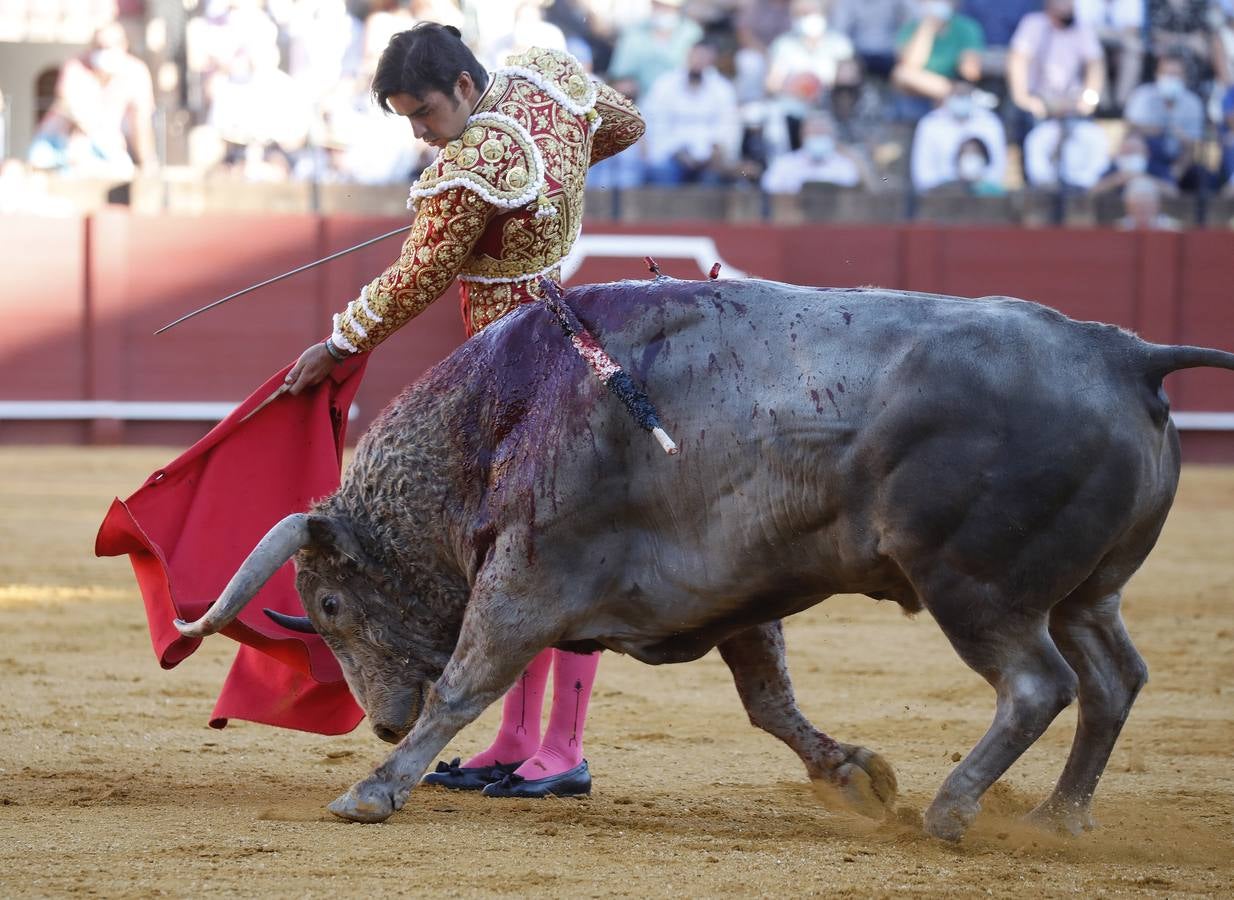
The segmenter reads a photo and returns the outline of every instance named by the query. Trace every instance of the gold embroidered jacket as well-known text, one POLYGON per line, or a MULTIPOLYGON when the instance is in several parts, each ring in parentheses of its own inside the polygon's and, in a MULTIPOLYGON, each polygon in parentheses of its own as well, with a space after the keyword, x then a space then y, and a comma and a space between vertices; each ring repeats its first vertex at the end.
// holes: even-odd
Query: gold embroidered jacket
POLYGON ((441 295, 456 277, 461 281, 463 317, 469 335, 540 294, 540 277, 560 278, 560 264, 573 246, 581 225, 585 176, 591 165, 637 142, 646 127, 635 106, 608 86, 591 80, 574 57, 555 50, 531 49, 490 74, 490 81, 460 137, 447 144, 411 188, 409 206, 416 210, 413 226, 397 262, 361 290, 360 296, 334 317, 333 343, 347 352, 369 351, 441 295))

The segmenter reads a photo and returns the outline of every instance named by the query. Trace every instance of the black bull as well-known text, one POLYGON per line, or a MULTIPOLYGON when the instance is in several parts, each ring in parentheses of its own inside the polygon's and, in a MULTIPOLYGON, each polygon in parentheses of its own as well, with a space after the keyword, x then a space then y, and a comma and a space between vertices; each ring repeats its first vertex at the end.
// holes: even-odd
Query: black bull
POLYGON ((594 378, 541 306, 523 307, 473 338, 396 400, 363 438, 338 493, 274 527, 204 618, 183 630, 202 635, 224 626, 277 567, 298 551, 298 586, 310 624, 327 640, 379 736, 399 743, 385 763, 329 806, 341 818, 374 822, 392 815, 445 744, 509 687, 545 646, 612 649, 651 664, 689 661, 718 646, 752 721, 792 746, 811 775, 861 811, 879 815, 896 791, 891 767, 865 748, 835 742, 804 719, 792 696, 779 620, 843 591, 894 601, 909 613, 927 609, 964 661, 995 687, 998 712, 988 732, 945 781, 924 818, 931 834, 957 840, 974 817, 982 794, 1075 698, 1081 711, 1072 749, 1056 788, 1032 815, 1044 826, 1075 832, 1091 826, 1091 798, 1147 670, 1121 623, 1120 592, 1157 540, 1176 490, 1180 454, 1161 380, 1170 371, 1198 365, 1234 369, 1234 354, 1152 344, 1111 326, 1076 322, 1040 305, 1007 298, 967 299, 876 290, 809 289, 766 282, 657 281, 578 287, 566 298, 607 349, 644 385, 683 452, 666 457, 594 378))

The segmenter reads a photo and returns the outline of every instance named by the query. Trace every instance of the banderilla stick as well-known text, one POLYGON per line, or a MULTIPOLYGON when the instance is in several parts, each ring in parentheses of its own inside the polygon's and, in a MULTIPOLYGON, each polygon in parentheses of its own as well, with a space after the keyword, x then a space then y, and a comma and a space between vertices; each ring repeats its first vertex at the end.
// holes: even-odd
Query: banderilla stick
POLYGON ((604 385, 619 398, 635 421, 643 429, 650 432, 667 454, 677 455, 680 449, 662 427, 657 410, 644 392, 636 386, 628 373, 610 357, 565 301, 557 284, 548 278, 542 278, 540 283, 543 289, 545 304, 572 343, 574 348, 604 385))

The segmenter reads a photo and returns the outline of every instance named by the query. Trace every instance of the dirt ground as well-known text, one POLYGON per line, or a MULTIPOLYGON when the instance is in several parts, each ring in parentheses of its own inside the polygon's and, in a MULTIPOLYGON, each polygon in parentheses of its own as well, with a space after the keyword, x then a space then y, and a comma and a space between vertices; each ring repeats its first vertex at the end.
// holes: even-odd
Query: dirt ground
MULTIPOLYGON (((1152 671, 1097 796, 1100 831, 1073 841, 1046 836, 1015 822, 1048 791, 1063 764, 1076 718, 1070 709, 987 796, 981 818, 959 847, 928 839, 914 823, 950 767, 983 733, 992 712, 992 692, 953 653, 927 615, 908 620, 894 606, 856 597, 836 597, 787 623, 791 667, 804 710, 832 736, 879 750, 896 766, 901 790, 895 822, 878 825, 829 811, 818 803, 791 751, 748 725, 724 667, 715 653, 691 665, 651 668, 610 654, 603 660, 587 736, 596 789, 590 800, 503 801, 426 789, 414 792, 404 810, 382 826, 349 825, 333 820, 323 807, 381 758, 387 749, 363 725, 351 735, 328 738, 236 722, 220 733, 205 725, 236 645, 219 637, 170 673, 158 669, 127 560, 92 558, 93 535, 112 495, 125 495, 174 450, 4 449, 0 456, 0 896, 204 896, 497 895, 601 896, 826 895, 850 896, 1231 895, 1234 862, 1234 469, 1188 468, 1162 541, 1129 589, 1125 617, 1152 671)), ((448 754, 466 756, 487 742, 496 709, 459 736, 448 754)))

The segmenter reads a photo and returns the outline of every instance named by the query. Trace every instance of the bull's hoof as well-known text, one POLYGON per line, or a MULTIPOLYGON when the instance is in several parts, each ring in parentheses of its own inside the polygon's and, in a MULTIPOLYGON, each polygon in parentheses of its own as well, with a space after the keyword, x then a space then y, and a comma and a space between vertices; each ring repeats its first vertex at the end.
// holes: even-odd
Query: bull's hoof
POLYGON ((927 809, 923 818, 926 832, 935 838, 952 843, 959 842, 980 810, 980 804, 976 802, 953 801, 949 803, 937 797, 927 809))
POLYGON ((1078 837, 1084 833, 1096 829, 1097 825, 1092 815, 1090 806, 1084 803, 1075 803, 1051 797, 1044 801, 1031 812, 1023 817, 1025 822, 1046 832, 1074 837, 1078 837))
POLYGON ((893 768, 881 755, 862 747, 843 745, 847 757, 830 774, 830 779, 811 782, 826 806, 845 809, 876 820, 884 820, 893 810, 897 792, 897 781, 893 768))
POLYGON ((375 823, 385 821, 402 805, 396 801, 395 790, 387 783, 378 781, 364 780, 354 785, 345 793, 330 803, 327 807, 331 813, 347 821, 363 823, 375 823))

